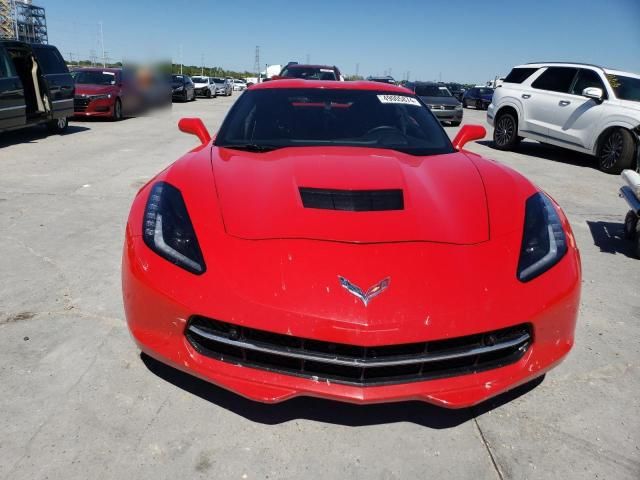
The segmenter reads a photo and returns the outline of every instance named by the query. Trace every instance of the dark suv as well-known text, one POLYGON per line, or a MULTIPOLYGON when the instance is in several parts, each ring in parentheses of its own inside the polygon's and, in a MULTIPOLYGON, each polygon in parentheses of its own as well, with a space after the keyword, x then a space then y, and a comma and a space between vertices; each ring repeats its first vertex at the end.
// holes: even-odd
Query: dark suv
POLYGON ((60 53, 53 45, 31 44, 15 41, 0 41, 0 132, 22 128, 38 124, 46 124, 53 133, 60 133, 68 127, 68 118, 74 114, 74 82, 60 53))

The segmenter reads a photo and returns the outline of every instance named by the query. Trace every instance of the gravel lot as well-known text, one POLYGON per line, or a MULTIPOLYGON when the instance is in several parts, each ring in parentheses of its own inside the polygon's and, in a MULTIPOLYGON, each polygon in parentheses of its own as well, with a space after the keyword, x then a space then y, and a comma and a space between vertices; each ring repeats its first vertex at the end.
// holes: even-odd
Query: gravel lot
MULTIPOLYGON (((274 406, 256 404, 139 356, 125 325, 120 290, 120 260, 125 220, 134 194, 145 181, 196 144, 196 138, 179 133, 175 124, 181 116, 201 116, 211 130, 216 130, 236 96, 174 105, 171 112, 119 122, 72 122, 68 135, 48 136, 39 128, 0 136, 0 479, 205 478, 238 479, 327 478, 406 479, 412 478, 503 479, 599 478, 620 480, 640 478, 640 293, 640 260, 630 259, 630 247, 621 237, 626 205, 617 195, 620 179, 599 172, 589 157, 526 141, 517 154, 491 150, 488 138, 467 147, 519 170, 549 192, 562 205, 570 219, 581 250, 584 270, 583 296, 575 347, 567 360, 537 384, 512 392, 469 411, 448 411, 420 403, 356 406, 311 399, 298 399, 274 406)), ((484 123, 485 113, 465 109, 465 123, 484 123)))

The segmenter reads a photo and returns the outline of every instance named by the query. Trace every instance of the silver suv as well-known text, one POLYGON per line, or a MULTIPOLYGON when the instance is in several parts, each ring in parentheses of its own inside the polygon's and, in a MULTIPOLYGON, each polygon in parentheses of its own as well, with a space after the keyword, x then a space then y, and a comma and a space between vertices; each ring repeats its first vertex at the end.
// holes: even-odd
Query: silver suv
POLYGON ((496 89, 487 112, 487 120, 494 128, 494 146, 502 150, 515 149, 523 137, 596 156, 601 170, 610 173, 620 173, 624 168, 638 168, 640 152, 640 75, 585 64, 563 63, 533 63, 514 67, 501 86, 496 89))

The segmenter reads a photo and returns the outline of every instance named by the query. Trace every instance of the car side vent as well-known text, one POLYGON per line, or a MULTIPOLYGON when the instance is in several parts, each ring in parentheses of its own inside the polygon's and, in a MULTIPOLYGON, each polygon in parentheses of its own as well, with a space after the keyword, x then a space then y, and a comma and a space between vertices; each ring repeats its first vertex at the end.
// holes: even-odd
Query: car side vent
POLYGON ((399 189, 371 190, 336 190, 300 187, 299 189, 304 208, 308 208, 362 212, 369 211, 404 210, 403 190, 399 189))

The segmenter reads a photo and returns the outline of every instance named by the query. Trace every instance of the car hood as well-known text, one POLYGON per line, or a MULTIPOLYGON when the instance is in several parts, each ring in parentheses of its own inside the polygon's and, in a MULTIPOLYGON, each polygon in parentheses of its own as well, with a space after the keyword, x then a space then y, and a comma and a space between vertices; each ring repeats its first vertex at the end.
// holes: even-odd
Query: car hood
POLYGON ((443 97, 423 96, 418 97, 426 104, 435 105, 458 105, 459 101, 454 97, 443 97))
POLYGON ((194 86, 197 87, 202 87, 209 86, 209 84, 204 82, 194 82, 194 86))
POLYGON ((88 84, 75 84, 75 96, 89 95, 106 94, 112 93, 116 90, 115 86, 96 85, 88 84))
POLYGON ((417 157, 390 150, 344 147, 328 147, 318 154, 318 147, 285 148, 265 153, 252 153, 215 147, 212 151, 213 173, 225 229, 228 234, 239 238, 256 240, 293 238, 362 243, 422 241, 458 244, 476 244, 489 239, 487 202, 482 180, 472 161, 462 153, 417 157), (348 211, 304 207, 299 188, 311 188, 340 191, 401 189, 404 205, 402 210, 368 211, 348 211))

